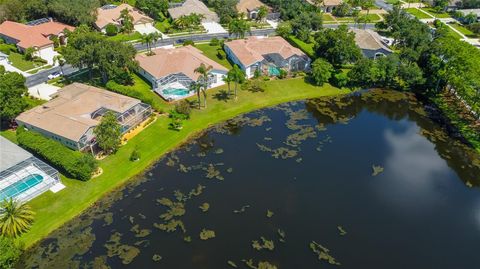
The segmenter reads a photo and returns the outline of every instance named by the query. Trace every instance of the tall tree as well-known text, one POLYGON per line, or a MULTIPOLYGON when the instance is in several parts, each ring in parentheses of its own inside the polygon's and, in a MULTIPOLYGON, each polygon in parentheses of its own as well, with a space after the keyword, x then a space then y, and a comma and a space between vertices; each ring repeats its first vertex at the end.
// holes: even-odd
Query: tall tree
POLYGON ((194 72, 200 74, 199 80, 201 85, 202 85, 201 90, 204 96, 204 108, 208 107, 207 106, 207 95, 206 90, 208 89, 209 83, 209 79, 210 73, 213 68, 212 66, 207 66, 203 63, 201 63, 200 66, 195 69, 194 72))
POLYGON ((261 22, 262 21, 267 17, 268 13, 268 8, 264 5, 262 5, 259 9, 257 14, 257 18, 256 19, 261 22))
POLYGON ((34 213, 28 205, 20 202, 11 198, 0 203, 0 231, 1 235, 12 238, 16 238, 25 232, 29 230, 34 220, 34 213))
POLYGON ((311 76, 315 84, 321 86, 330 79, 334 71, 334 69, 332 65, 327 61, 321 58, 317 58, 312 64, 312 72, 311 76))
POLYGON ((100 147, 104 152, 108 154, 116 152, 120 146, 121 142, 121 135, 122 133, 121 126, 118 122, 117 117, 113 112, 109 111, 104 114, 100 122, 100 124, 95 127, 94 132, 97 142, 100 147))
POLYGON ((237 98, 237 93, 238 85, 244 83, 246 75, 244 71, 239 68, 238 65, 235 64, 231 70, 229 71, 227 75, 231 77, 232 81, 235 83, 234 90, 234 95, 235 101, 237 98))
POLYGON ((27 103, 23 97, 28 94, 27 88, 25 86, 25 78, 21 74, 14 72, 5 72, 3 69, 0 73, 0 119, 10 121, 23 111, 27 107, 27 103))
POLYGON ((238 38, 244 38, 247 32, 250 32, 250 27, 247 21, 246 21, 242 19, 234 19, 229 23, 228 28, 228 30, 229 34, 234 36, 238 38))
POLYGON ((361 52, 355 42, 355 35, 353 32, 349 31, 347 25, 341 25, 336 29, 324 29, 316 34, 315 38, 316 42, 314 48, 317 56, 324 58, 330 62, 333 65, 338 67, 344 64, 352 63, 361 58, 362 56, 361 52))
POLYGON ((128 9, 126 8, 122 10, 120 14, 120 18, 122 22, 122 32, 129 33, 131 33, 134 29, 133 18, 128 9))

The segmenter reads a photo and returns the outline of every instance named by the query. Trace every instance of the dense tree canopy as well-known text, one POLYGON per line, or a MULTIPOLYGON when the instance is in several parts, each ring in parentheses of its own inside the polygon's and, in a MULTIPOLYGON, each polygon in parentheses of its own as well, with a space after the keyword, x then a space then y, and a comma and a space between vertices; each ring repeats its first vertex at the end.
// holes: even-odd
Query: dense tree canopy
POLYGON ((117 120, 117 116, 112 112, 107 112, 102 118, 100 124, 95 127, 94 131, 98 144, 107 154, 116 152, 120 146, 121 142, 121 127, 117 120))
POLYGON ((134 48, 129 44, 125 44, 117 41, 108 40, 98 32, 91 32, 85 27, 79 27, 70 35, 68 44, 63 50, 66 61, 76 67, 89 69, 91 73, 96 69, 101 74, 104 84, 109 80, 113 80, 118 83, 123 84, 132 83, 131 72, 137 69, 138 65, 134 59, 136 52, 134 48))
POLYGON ((27 106, 27 104, 23 96, 27 94, 27 89, 24 84, 25 83, 25 79, 21 74, 13 72, 5 72, 3 69, 0 73, 0 116, 2 120, 11 120, 23 111, 27 106))
POLYGON ((21 254, 21 250, 17 247, 15 243, 12 239, 1 236, 0 237, 0 268, 13 268, 16 263, 18 260, 21 254))
POLYGON ((335 66, 339 66, 344 64, 356 62, 361 56, 361 52, 354 40, 355 34, 349 31, 347 25, 342 25, 336 29, 324 29, 316 34, 315 39, 316 43, 314 47, 317 56, 324 58, 328 61, 335 66))
POLYGON ((165 14, 168 8, 168 0, 136 0, 135 5, 136 7, 152 18, 156 20, 160 20, 167 14, 165 14))

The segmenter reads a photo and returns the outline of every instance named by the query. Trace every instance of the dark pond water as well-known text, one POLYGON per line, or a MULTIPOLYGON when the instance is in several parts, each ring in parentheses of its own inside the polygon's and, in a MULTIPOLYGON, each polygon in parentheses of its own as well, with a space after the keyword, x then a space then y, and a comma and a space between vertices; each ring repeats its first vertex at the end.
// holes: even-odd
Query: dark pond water
POLYGON ((32 268, 221 268, 302 268, 346 268, 480 268, 480 194, 477 186, 480 180, 480 162, 476 153, 455 139, 449 137, 412 96, 383 91, 374 91, 358 96, 327 98, 286 104, 244 115, 217 126, 160 161, 135 182, 102 200, 80 217, 67 224, 25 255, 19 267, 32 268), (215 237, 203 240, 199 237, 203 229, 207 238, 214 232, 215 237))

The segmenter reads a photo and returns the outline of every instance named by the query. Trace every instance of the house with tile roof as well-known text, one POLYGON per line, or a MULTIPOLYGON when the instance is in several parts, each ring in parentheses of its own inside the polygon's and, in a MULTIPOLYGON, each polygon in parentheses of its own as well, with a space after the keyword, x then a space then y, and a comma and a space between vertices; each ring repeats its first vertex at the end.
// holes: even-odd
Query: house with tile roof
POLYGON ((289 44, 286 40, 279 36, 272 37, 250 37, 246 39, 240 39, 226 42, 224 47, 228 58, 234 63, 238 65, 246 74, 249 78, 253 77, 257 70, 268 75, 279 75, 279 68, 288 71, 302 71, 310 68, 311 59, 305 53, 289 44))
POLYGON ((60 89, 52 100, 20 114, 16 119, 17 124, 21 125, 30 130, 36 131, 47 137, 57 141, 74 150, 82 150, 92 148, 96 143, 95 136, 93 130, 100 122, 103 115, 109 111, 115 114, 121 127, 122 133, 129 131, 145 120, 151 114, 151 110, 150 106, 141 102, 140 100, 95 87, 79 83, 74 83, 60 89))
POLYGON ((261 7, 263 6, 267 7, 268 10, 271 11, 271 8, 266 5, 259 0, 239 0, 236 6, 236 8, 239 13, 243 13, 247 19, 251 19, 253 20, 257 19, 258 13, 261 7))
POLYGON ((190 88, 191 84, 199 81, 201 75, 193 71, 202 64, 213 67, 212 68, 208 82, 208 88, 216 87, 224 84, 223 77, 227 74, 228 69, 204 55, 200 50, 192 46, 185 46, 174 48, 159 48, 153 51, 154 55, 140 54, 135 57, 139 64, 139 73, 150 82, 154 91, 168 101, 172 101, 182 99, 195 94, 190 88))
POLYGON ((0 24, 0 37, 8 44, 15 44, 21 53, 22 52, 29 48, 33 48, 37 51, 33 54, 45 60, 51 65, 53 62, 53 57, 58 54, 54 50, 54 42, 52 39, 55 37, 59 39, 60 44, 66 44, 66 31, 72 31, 76 28, 59 22, 52 21, 51 19, 46 19, 35 24, 26 24, 10 21, 6 21, 0 24))
POLYGON ((142 29, 148 28, 150 29, 154 28, 153 24, 154 20, 128 4, 123 3, 117 6, 112 4, 106 5, 101 7, 97 9, 97 19, 94 24, 97 29, 105 34, 107 25, 111 24, 117 26, 119 29, 122 25, 121 12, 126 9, 128 10, 129 14, 133 19, 133 23, 135 31, 142 32, 142 29))
POLYGON ((175 20, 183 16, 187 16, 193 13, 199 14, 204 16, 203 22, 218 22, 219 20, 218 15, 214 12, 209 9, 202 1, 198 0, 186 0, 182 3, 174 6, 168 9, 168 13, 173 20, 175 20))
POLYGON ((388 48, 388 47, 385 43, 380 35, 376 32, 372 30, 368 29, 364 30, 365 29, 351 29, 355 34, 355 41, 357 45, 362 51, 365 57, 375 59, 375 58, 385 56, 392 53, 392 50, 388 48))
POLYGON ((321 1, 309 0, 305 0, 309 3, 313 5, 319 5, 323 12, 331 13, 332 11, 343 3, 343 0, 325 0, 321 1))

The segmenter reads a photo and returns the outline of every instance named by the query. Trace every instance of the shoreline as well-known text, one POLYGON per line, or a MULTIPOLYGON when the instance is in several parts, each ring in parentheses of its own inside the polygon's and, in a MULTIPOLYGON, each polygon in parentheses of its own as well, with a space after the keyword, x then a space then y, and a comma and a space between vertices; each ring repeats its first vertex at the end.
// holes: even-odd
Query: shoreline
POLYGON ((38 213, 35 222, 31 230, 18 239, 19 243, 23 245, 26 250, 32 247, 47 237, 52 232, 81 214, 90 207, 95 205, 101 198, 133 181, 137 177, 143 175, 148 169, 167 154, 199 135, 212 126, 242 114, 287 102, 319 97, 345 94, 350 91, 336 88, 328 84, 321 86, 314 86, 304 82, 304 77, 281 80, 266 81, 267 88, 265 92, 253 93, 239 89, 239 97, 238 101, 230 100, 215 100, 215 94, 227 88, 223 86, 209 92, 209 108, 200 110, 193 110, 191 119, 185 122, 185 127, 180 131, 172 131, 167 128, 168 123, 166 118, 159 118, 139 134, 133 138, 114 155, 108 157, 99 164, 104 171, 102 175, 87 182, 80 182, 76 180, 62 177, 62 181, 68 185, 66 189, 57 194, 47 193, 29 202, 33 210, 38 213), (128 162, 129 151, 136 145, 140 146, 142 157, 139 162, 128 162))

